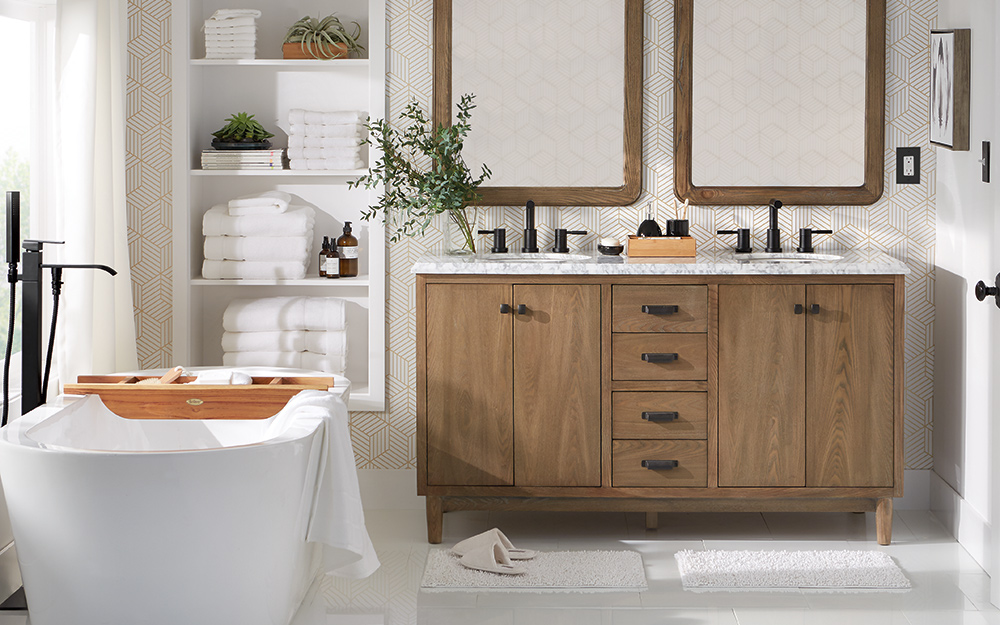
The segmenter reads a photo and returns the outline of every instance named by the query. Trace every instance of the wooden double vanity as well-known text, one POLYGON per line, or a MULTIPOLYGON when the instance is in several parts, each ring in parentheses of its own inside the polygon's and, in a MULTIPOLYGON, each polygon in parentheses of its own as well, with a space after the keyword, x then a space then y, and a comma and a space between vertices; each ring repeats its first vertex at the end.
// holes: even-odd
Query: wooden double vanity
POLYGON ((841 260, 803 263, 747 262, 729 252, 703 253, 689 262, 597 258, 561 263, 432 257, 417 262, 417 434, 418 494, 426 496, 429 542, 441 542, 444 511, 477 509, 645 511, 652 526, 658 511, 876 511, 878 542, 891 542, 892 498, 903 495, 903 283, 905 264, 878 252, 841 252, 841 260))

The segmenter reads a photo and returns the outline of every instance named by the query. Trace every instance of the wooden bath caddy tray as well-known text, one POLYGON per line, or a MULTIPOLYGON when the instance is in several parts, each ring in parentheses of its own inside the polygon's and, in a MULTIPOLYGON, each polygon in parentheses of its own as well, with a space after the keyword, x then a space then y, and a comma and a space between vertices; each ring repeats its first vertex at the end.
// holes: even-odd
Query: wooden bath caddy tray
POLYGON ((253 377, 252 385, 212 385, 208 384, 190 385, 185 383, 196 380, 193 376, 176 377, 172 383, 138 384, 140 380, 155 379, 159 376, 83 375, 78 377, 78 383, 64 385, 64 393, 74 395, 99 395, 107 408, 121 417, 136 419, 264 419, 272 416, 281 410, 291 397, 303 390, 326 390, 334 385, 334 377, 253 377))

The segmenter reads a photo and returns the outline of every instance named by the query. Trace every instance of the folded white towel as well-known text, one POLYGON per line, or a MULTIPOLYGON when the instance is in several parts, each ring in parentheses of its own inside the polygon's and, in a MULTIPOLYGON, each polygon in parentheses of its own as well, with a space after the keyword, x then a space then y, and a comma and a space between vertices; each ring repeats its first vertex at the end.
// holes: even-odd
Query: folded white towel
POLYGON ((223 315, 223 329, 228 332, 249 332, 299 330, 305 330, 305 302, 307 298, 300 296, 286 296, 254 299, 237 299, 230 302, 223 315))
POLYGON ((245 53, 250 52, 250 53, 255 52, 255 44, 252 42, 235 42, 231 44, 217 44, 219 45, 206 44, 206 54, 221 53, 234 53, 241 52, 245 53))
POLYGON ((256 25, 231 25, 226 22, 221 22, 216 25, 213 23, 206 24, 203 29, 207 36, 219 36, 242 35, 248 34, 252 35, 256 35, 257 31, 256 25))
POLYGON ((237 52, 231 51, 206 51, 205 59, 255 59, 255 51, 241 51, 237 52))
POLYGON ((239 45, 237 46, 254 45, 257 37, 252 33, 246 34, 229 34, 214 36, 216 35, 206 34, 205 42, 207 47, 221 47, 239 45))
POLYGON ((223 356, 223 365, 233 367, 245 367, 252 366, 275 367, 301 368, 301 352, 225 352, 223 356))
POLYGON ((328 355, 343 354, 347 354, 347 334, 346 330, 337 330, 333 331, 308 331, 304 333, 304 342, 305 346, 304 350, 316 354, 328 355))
POLYGON ((343 375, 346 369, 347 356, 346 353, 340 354, 326 355, 307 352, 301 353, 301 364, 302 368, 343 375))
POLYGON ((346 313, 344 300, 340 298, 330 297, 328 298, 306 298, 304 305, 304 329, 311 331, 346 331, 346 313))
POLYGON ((289 112, 289 122, 292 124, 322 124, 327 125, 350 124, 357 124, 363 121, 363 113, 356 111, 333 111, 329 112, 311 111, 300 109, 291 109, 289 112))
POLYGON ((213 236, 204 238, 204 259, 209 260, 252 261, 296 261, 305 265, 311 257, 312 236, 290 237, 252 237, 213 236))
POLYGON ((301 330, 291 330, 289 331, 235 332, 224 332, 221 344, 225 352, 271 351, 288 352, 301 352, 306 350, 306 332, 301 330))
POLYGON ((321 124, 304 124, 290 123, 290 135, 300 135, 318 137, 356 137, 360 138, 363 127, 356 124, 325 125, 321 124))
POLYGON ((277 190, 272 190, 261 193, 241 196, 228 201, 228 214, 235 216, 257 214, 268 214, 283 213, 287 211, 291 198, 290 194, 277 190))
POLYGON ((314 137, 302 135, 289 135, 289 149, 296 148, 330 148, 353 147, 360 147, 362 141, 360 137, 314 137))
POLYGON ((298 261, 241 261, 219 260, 204 260, 202 274, 205 279, 234 279, 261 280, 284 279, 294 280, 304 278, 306 271, 306 263, 298 261))
POLYGON ((219 204, 206 211, 203 221, 203 235, 208 236, 306 236, 312 231, 315 221, 315 212, 310 206, 289 206, 289 210, 285 213, 269 215, 251 215, 233 216, 228 214, 228 204, 219 204))
POLYGON ((289 168, 293 170, 344 170, 361 169, 365 166, 363 161, 357 158, 348 158, 307 159, 290 159, 289 164, 289 168))
POLYGON ((356 159, 360 158, 360 145, 353 147, 336 147, 324 148, 316 147, 288 148, 287 152, 289 159, 326 159, 330 158, 335 159, 341 158, 346 159, 356 159))
POLYGON ((220 9, 215 11, 208 21, 216 22, 221 21, 234 21, 259 18, 262 14, 260 10, 248 9, 220 9))

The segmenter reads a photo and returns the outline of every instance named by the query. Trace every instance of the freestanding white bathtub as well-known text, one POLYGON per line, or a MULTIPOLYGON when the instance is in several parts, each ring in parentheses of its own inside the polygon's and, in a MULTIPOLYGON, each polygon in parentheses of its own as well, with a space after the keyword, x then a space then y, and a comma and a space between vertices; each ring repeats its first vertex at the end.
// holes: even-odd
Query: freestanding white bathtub
POLYGON ((316 453, 322 438, 315 420, 280 414, 270 419, 253 421, 126 420, 108 411, 95 395, 60 406, 44 406, 0 429, 0 467, 32 625, 287 625, 320 567, 321 545, 305 541, 317 480, 316 453))

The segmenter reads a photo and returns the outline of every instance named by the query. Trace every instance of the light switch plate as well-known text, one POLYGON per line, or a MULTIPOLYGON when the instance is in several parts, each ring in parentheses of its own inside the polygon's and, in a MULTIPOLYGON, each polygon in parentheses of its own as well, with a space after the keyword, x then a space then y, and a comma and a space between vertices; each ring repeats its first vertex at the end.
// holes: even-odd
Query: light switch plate
POLYGON ((898 147, 896 150, 896 184, 920 184, 920 147, 898 147))

